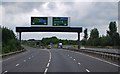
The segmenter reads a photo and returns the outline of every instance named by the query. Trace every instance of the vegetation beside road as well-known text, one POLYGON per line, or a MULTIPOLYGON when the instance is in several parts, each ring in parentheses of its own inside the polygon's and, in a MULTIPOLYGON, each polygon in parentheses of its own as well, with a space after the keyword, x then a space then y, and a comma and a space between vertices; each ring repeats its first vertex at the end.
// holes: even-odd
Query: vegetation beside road
POLYGON ((0 56, 2 53, 2 30, 0 25, 0 56))
POLYGON ((85 46, 98 47, 105 47, 116 48, 120 48, 120 36, 118 32, 117 33, 117 29, 116 22, 110 22, 109 26, 109 30, 105 32, 108 34, 100 36, 99 33, 98 29, 96 28, 92 29, 90 32, 90 36, 88 39, 87 27, 84 31, 84 38, 81 42, 81 44, 85 46))
POLYGON ((20 47, 20 44, 15 35, 13 31, 5 27, 1 28, 2 30, 2 54, 8 53, 11 52, 18 51, 20 47))
MULTIPOLYGON (((109 27, 108 26, 109 30, 107 32, 106 30, 106 35, 104 35, 100 36, 99 31, 97 28, 95 28, 90 31, 90 35, 88 35, 88 32, 87 27, 84 31, 84 38, 80 41, 82 42, 80 42, 82 46, 88 47, 101 48, 120 48, 120 36, 118 32, 117 33, 117 29, 116 22, 110 22, 109 27)), ((21 41, 24 43, 22 44, 26 44, 30 46, 35 47, 38 45, 42 46, 46 46, 50 44, 51 43, 55 46, 60 42, 62 42, 64 46, 65 45, 69 45, 76 48, 77 46, 76 47, 77 43, 77 40, 66 40, 68 39, 64 40, 58 39, 58 38, 54 36, 55 37, 45 38, 41 39, 43 40, 37 40, 33 39, 25 40, 21 41)))
POLYGON ((60 41, 61 43, 62 41, 63 45, 77 45, 77 41, 75 40, 69 40, 65 39, 67 40, 58 39, 58 38, 54 36, 49 38, 44 38, 41 40, 37 40, 33 39, 25 40, 22 41, 22 44, 34 47, 40 46, 47 47, 49 45, 50 45, 51 42, 53 46, 53 47, 57 47, 57 45, 60 41))

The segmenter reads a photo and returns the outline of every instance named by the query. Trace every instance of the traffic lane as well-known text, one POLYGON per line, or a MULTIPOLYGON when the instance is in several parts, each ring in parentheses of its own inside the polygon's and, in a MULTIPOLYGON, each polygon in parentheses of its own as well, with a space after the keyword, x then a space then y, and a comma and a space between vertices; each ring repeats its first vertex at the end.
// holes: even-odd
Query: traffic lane
POLYGON ((118 72, 119 67, 113 65, 102 61, 96 59, 91 57, 88 56, 90 55, 86 56, 87 55, 79 52, 78 52, 66 50, 63 50, 63 54, 64 53, 68 52, 66 53, 68 54, 74 58, 79 62, 82 64, 80 65, 82 65, 86 68, 90 70, 92 72, 118 72))
POLYGON ((68 57, 66 53, 61 52, 61 50, 54 49, 50 49, 50 51, 52 55, 52 57, 49 68, 48 67, 48 72, 86 72, 86 70, 81 66, 79 66, 81 65, 77 63, 79 62, 77 62, 73 59, 69 57, 68 57))
POLYGON ((24 59, 27 55, 29 58, 30 53, 32 55, 33 54, 34 55, 38 50, 31 48, 25 48, 28 50, 23 53, 21 53, 8 57, 10 58, 4 58, 4 60, 2 60, 2 66, 4 67, 20 59, 24 57, 24 59))
POLYGON ((26 51, 15 54, 7 56, 3 58, 2 57, 2 61, 4 61, 15 56, 19 56, 23 54, 25 54, 29 52, 33 51, 34 48, 33 48, 26 46, 22 46, 24 47, 26 51))
MULTIPOLYGON (((32 60, 33 59, 36 61, 36 65, 38 62, 37 60, 34 59, 38 58, 38 60, 43 59, 44 63, 48 62, 48 61, 46 61, 48 59, 47 57, 48 57, 49 55, 48 55, 49 54, 48 51, 45 50, 34 50, 34 53, 27 53, 27 55, 22 55, 18 57, 16 57, 6 61, 4 61, 2 67, 3 67, 3 71, 12 71, 13 72, 15 70, 15 71, 18 71, 18 70, 16 70, 16 67, 17 67, 23 64, 23 63, 28 62, 26 64, 28 63, 28 64, 31 66, 31 68, 35 68, 31 62, 32 65, 29 64, 31 59, 32 60), (44 55, 44 54, 47 54, 47 55, 44 55), (35 53, 35 52, 37 52, 35 53), (41 54, 39 55, 39 54, 41 54), (37 57, 37 56, 39 56, 37 57), (44 58, 46 58, 44 59, 44 58), (41 56, 40 55, 41 55, 41 56), (46 59, 46 60, 45 60, 46 59)), ((35 62, 33 61, 34 64, 35 62)), ((26 66, 23 66, 26 67, 26 66)), ((42 67, 42 66, 40 65, 42 67)), ((38 64, 39 65, 39 64, 38 64)), ((34 69, 33 70, 34 70, 34 69)))
POLYGON ((19 66, 14 68, 9 71, 12 72, 44 72, 44 71, 49 60, 49 55, 50 55, 48 51, 44 50, 43 50, 39 52, 35 55, 32 56, 34 57, 28 57, 30 58, 26 59, 26 63, 22 58, 22 61, 19 66))

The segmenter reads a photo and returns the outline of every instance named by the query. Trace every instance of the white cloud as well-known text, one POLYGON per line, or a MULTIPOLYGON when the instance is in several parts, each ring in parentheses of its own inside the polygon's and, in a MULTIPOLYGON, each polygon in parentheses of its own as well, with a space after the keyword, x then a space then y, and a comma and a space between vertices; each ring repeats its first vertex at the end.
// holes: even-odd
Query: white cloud
POLYGON ((35 1, 31 0, 3 0, 3 2, 118 2, 120 0, 33 0, 35 1))
MULTIPOLYGON (((105 34, 109 23, 111 21, 117 21, 117 15, 118 13, 117 8, 117 3, 113 2, 32 2, 19 2, 15 3, 9 2, 5 3, 7 2, 3 3, 2 11, 4 15, 1 15, 4 17, 2 23, 3 21, 3 25, 8 27, 14 30, 15 32, 15 27, 18 26, 24 26, 29 27, 30 25, 30 17, 33 16, 70 16, 71 18, 71 26, 75 26, 79 27, 88 28, 89 31, 93 28, 97 27, 100 32, 100 34, 105 34)), ((33 37, 37 38, 38 36, 40 37, 40 39, 45 36, 53 36, 55 35, 60 38, 65 39, 63 38, 70 39, 77 39, 77 34, 72 33, 70 34, 68 33, 64 35, 61 33, 32 33, 34 34, 30 37, 31 34, 26 35, 26 33, 23 33, 22 38, 24 39, 33 37), (43 34, 42 35, 41 38, 39 35, 43 34)), ((83 34, 80 36, 83 37, 83 34)))

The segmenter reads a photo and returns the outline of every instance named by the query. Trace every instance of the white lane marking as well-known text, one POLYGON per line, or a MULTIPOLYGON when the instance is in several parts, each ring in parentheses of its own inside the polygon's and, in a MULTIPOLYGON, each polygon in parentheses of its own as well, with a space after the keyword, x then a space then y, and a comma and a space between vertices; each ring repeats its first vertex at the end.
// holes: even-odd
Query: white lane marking
POLYGON ((87 72, 91 72, 87 69, 86 70, 87 72))
POLYGON ((51 60, 49 58, 49 64, 51 60))
POLYGON ((76 61, 75 58, 74 61, 76 61))
POLYGON ((80 65, 81 65, 81 63, 77 63, 80 65))
POLYGON ((72 58, 71 56, 70 58, 72 58))
POLYGON ((47 65, 47 69, 49 67, 50 63, 48 63, 47 65))
POLYGON ((44 72, 44 74, 46 74, 48 70, 48 68, 46 68, 44 72))
POLYGON ((9 58, 1 61, 3 62, 13 58, 14 58, 16 57, 13 57, 9 58))
POLYGON ((23 61, 26 62, 26 60, 23 61))
POLYGON ((2 73, 3 74, 4 74, 8 72, 7 70, 2 73))
POLYGON ((119 65, 106 61, 92 56, 85 54, 77 52, 74 53, 76 53, 84 55, 98 60, 104 62, 115 66, 120 67, 119 65))
POLYGON ((68 54, 68 56, 69 56, 69 55, 68 54))
POLYGON ((51 52, 49 50, 50 54, 50 61, 51 59, 51 52))
MULTIPOLYGON (((89 55, 78 52, 75 52, 73 53, 77 53, 82 55, 87 56, 100 61, 110 64, 114 66, 120 67, 119 65, 109 62, 105 60, 100 59, 89 55)), ((72 52, 74 51, 67 50, 63 50, 69 52, 67 51, 72 52)))
POLYGON ((31 59, 30 56, 29 59, 31 59))
POLYGON ((49 53, 50 54, 49 59, 47 66, 47 67, 44 72, 44 74, 46 74, 50 65, 51 59, 52 58, 51 53, 49 50, 47 50, 49 53))
POLYGON ((16 66, 19 66, 21 64, 16 64, 16 66))
MULTIPOLYGON (((20 54, 13 57, 11 57, 7 59, 0 61, 2 62, 12 59, 16 57, 22 56, 23 55, 29 52, 31 51, 29 51, 27 52, 23 52, 23 54, 22 55, 20 54)), ((22 52, 21 51, 21 53, 22 53, 22 52)))

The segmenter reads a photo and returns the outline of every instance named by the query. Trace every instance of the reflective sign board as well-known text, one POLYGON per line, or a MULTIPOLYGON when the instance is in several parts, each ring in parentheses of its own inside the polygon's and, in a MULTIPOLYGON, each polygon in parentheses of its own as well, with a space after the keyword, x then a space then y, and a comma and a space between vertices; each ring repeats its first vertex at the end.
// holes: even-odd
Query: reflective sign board
POLYGON ((31 26, 34 27, 69 27, 70 21, 70 17, 31 17, 31 26))
POLYGON ((56 26, 68 26, 68 17, 53 17, 53 23, 52 21, 53 24, 51 25, 56 26))
POLYGON ((31 25, 48 25, 48 17, 31 17, 31 25))

